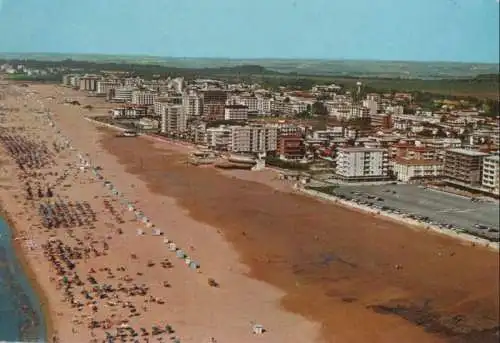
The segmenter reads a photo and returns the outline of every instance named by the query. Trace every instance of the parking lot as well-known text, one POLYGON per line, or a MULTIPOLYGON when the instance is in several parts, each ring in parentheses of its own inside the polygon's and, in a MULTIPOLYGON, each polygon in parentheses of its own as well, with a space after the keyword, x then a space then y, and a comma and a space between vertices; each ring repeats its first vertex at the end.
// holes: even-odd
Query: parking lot
POLYGON ((473 234, 494 240, 498 240, 499 218, 500 213, 498 203, 491 201, 472 201, 468 198, 421 187, 414 185, 342 185, 335 189, 336 195, 366 206, 377 208, 384 211, 402 215, 409 215, 430 224, 450 228, 464 229, 473 234))

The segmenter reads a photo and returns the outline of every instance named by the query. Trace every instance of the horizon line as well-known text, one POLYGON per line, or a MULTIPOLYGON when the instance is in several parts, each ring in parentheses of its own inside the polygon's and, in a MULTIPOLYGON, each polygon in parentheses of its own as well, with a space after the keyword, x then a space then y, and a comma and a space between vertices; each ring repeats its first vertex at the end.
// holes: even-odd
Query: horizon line
POLYGON ((141 54, 124 53, 120 54, 116 53, 92 53, 88 52, 84 53, 72 52, 10 52, 0 51, 0 56, 5 55, 54 55, 97 56, 124 57, 140 57, 164 59, 189 60, 222 60, 233 61, 252 60, 257 61, 270 60, 289 61, 293 60, 298 61, 336 61, 340 62, 344 61, 357 62, 389 62, 396 63, 400 62, 407 63, 446 63, 469 64, 496 65, 500 67, 499 62, 464 61, 442 60, 400 60, 396 59, 392 60, 386 59, 367 59, 345 58, 308 58, 286 57, 250 57, 246 58, 242 57, 202 57, 186 56, 182 57, 141 54))

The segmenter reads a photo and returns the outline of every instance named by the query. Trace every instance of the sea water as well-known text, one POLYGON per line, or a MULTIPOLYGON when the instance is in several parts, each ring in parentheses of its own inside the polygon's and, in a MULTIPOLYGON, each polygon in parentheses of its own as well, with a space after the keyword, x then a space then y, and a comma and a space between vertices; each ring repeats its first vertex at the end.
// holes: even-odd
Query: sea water
POLYGON ((6 222, 0 216, 0 342, 45 342, 46 333, 46 328, 38 297, 31 286, 26 275, 21 267, 20 263, 16 256, 12 243, 12 232, 6 222))

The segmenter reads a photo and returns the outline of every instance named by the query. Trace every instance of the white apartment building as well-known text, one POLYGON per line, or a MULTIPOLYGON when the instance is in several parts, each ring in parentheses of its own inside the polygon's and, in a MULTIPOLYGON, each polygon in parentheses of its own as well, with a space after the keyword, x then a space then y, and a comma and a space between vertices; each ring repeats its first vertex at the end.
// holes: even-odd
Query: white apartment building
POLYGON ((203 113, 203 100, 201 96, 197 94, 184 94, 182 98, 182 103, 185 112, 189 119, 190 118, 197 117, 201 117, 203 113))
POLYGON ((256 98, 258 97, 246 95, 248 96, 239 96, 237 99, 238 103, 244 105, 248 107, 248 112, 258 112, 258 99, 256 98))
POLYGON ((231 128, 224 126, 218 127, 212 127, 206 129, 206 143, 210 148, 214 148, 218 150, 222 150, 225 151, 229 150, 229 147, 231 143, 232 137, 232 132, 231 128))
POLYGON ((252 130, 250 126, 233 126, 231 128, 230 139, 229 150, 233 152, 252 152, 252 130))
POLYGON ((224 109, 224 120, 238 120, 243 121, 248 119, 248 114, 249 108, 245 105, 235 104, 231 104, 233 105, 226 105, 224 109))
POLYGON ((160 129, 161 133, 175 133, 182 132, 186 131, 187 127, 187 118, 183 110, 183 105, 167 104, 163 107, 163 111, 161 114, 161 124, 160 129))
POLYGON ((351 147, 347 148, 339 148, 337 152, 336 163, 336 174, 342 178, 342 179, 356 181, 365 181, 383 179, 388 176, 388 169, 389 165, 388 154, 385 149, 356 147, 351 147))
POLYGON ((385 110, 388 113, 390 113, 394 115, 403 115, 404 113, 404 107, 400 105, 397 105, 393 106, 387 106, 385 110))
POLYGON ((393 171, 396 176, 398 181, 407 182, 417 179, 434 179, 439 177, 443 175, 443 169, 444 167, 442 161, 419 159, 398 159, 393 162, 393 171))
POLYGON ((120 87, 116 89, 115 88, 115 92, 114 99, 118 101, 127 102, 131 102, 133 93, 135 90, 135 88, 129 87, 120 87))
POLYGON ((79 87, 80 83, 80 75, 74 75, 69 78, 70 80, 70 84, 73 88, 78 87, 79 87))
POLYGON ((370 117, 372 115, 376 115, 378 110, 379 105, 378 105, 377 101, 376 101, 372 99, 366 99, 365 101, 364 99, 362 103, 363 107, 364 107, 368 109, 370 117))
POLYGON ((255 126, 234 126, 230 127, 231 131, 231 141, 228 149, 233 152, 262 152, 277 151, 278 131, 276 127, 268 125, 257 125, 255 126))
POLYGON ((79 83, 80 90, 89 91, 96 91, 97 89, 97 82, 99 79, 99 77, 95 75, 86 75, 80 78, 80 85, 79 83))
POLYGON ((257 97, 257 110, 260 114, 264 114, 266 115, 271 114, 271 98, 265 97, 259 96, 261 97, 257 97))
POLYGON ((500 155, 496 154, 494 155, 490 155, 483 158, 482 175, 482 186, 486 188, 496 194, 500 194, 500 155))
POLYGON ((119 88, 121 85, 119 81, 117 80, 100 80, 98 81, 97 82, 97 88, 96 92, 99 94, 108 94, 110 90, 119 88))
POLYGON ((154 104, 157 98, 157 94, 154 93, 149 91, 135 90, 132 93, 131 103, 139 105, 144 105, 148 106, 154 104))

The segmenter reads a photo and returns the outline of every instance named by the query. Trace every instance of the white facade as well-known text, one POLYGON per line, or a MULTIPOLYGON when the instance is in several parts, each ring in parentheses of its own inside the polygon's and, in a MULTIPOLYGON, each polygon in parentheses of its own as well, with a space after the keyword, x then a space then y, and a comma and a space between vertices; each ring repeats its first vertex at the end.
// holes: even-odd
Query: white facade
POLYGON ((117 81, 113 81, 99 80, 101 81, 97 81, 97 93, 100 94, 108 94, 110 90, 120 87, 120 83, 117 81))
POLYGON ((226 105, 224 111, 224 120, 239 120, 243 121, 248 119, 248 112, 249 110, 247 106, 243 105, 226 105))
POLYGON ((398 160, 393 163, 393 170, 398 180, 398 181, 407 182, 411 181, 412 179, 423 178, 430 178, 430 179, 439 177, 443 175, 443 165, 440 161, 424 160, 414 160, 411 159, 407 160, 398 160))
POLYGON ((262 152, 275 151, 277 150, 278 130, 275 126, 265 125, 260 126, 231 126, 231 143, 228 150, 235 152, 262 152))
POLYGON ((227 127, 222 126, 220 127, 214 127, 206 129, 206 141, 207 145, 211 148, 215 148, 221 150, 228 150, 229 144, 230 146, 231 140, 232 130, 227 127))
POLYGON ((271 99, 266 97, 258 97, 257 100, 257 111, 261 114, 270 114, 271 112, 271 99))
POLYGON ((240 104, 244 105, 248 107, 248 112, 258 112, 258 101, 257 97, 253 96, 240 96, 238 99, 240 104))
POLYGON ((135 89, 130 87, 120 87, 115 90, 115 94, 114 99, 120 101, 127 102, 131 102, 132 100, 132 95, 135 89))
POLYGON ((181 132, 186 131, 187 127, 187 118, 184 113, 182 105, 177 105, 167 104, 163 107, 163 111, 161 115, 161 133, 168 133, 181 132))
POLYGON ((203 114, 203 103, 202 98, 200 95, 194 94, 184 94, 182 98, 182 104, 184 108, 185 113, 187 114, 188 118, 199 117, 203 114))
POLYGON ((252 138, 252 129, 248 126, 238 127, 240 126, 231 127, 231 131, 230 140, 229 150, 233 152, 252 152, 252 146, 251 142, 252 138))
POLYGON ((363 100, 362 105, 369 110, 369 116, 377 114, 378 106, 378 102, 372 99, 365 99, 367 100, 363 100))
POLYGON ((351 147, 353 148, 342 148, 338 149, 336 161, 337 162, 336 169, 337 174, 345 178, 353 178, 386 177, 388 174, 388 154, 385 149, 361 148, 351 147))
POLYGON ((489 189, 495 194, 499 194, 500 190, 499 191, 500 185, 500 155, 491 155, 483 158, 483 162, 482 171, 482 186, 489 189))
POLYGON ((157 94, 147 91, 134 90, 132 93, 131 103, 139 105, 145 105, 150 106, 148 105, 153 105, 157 98, 157 94))

